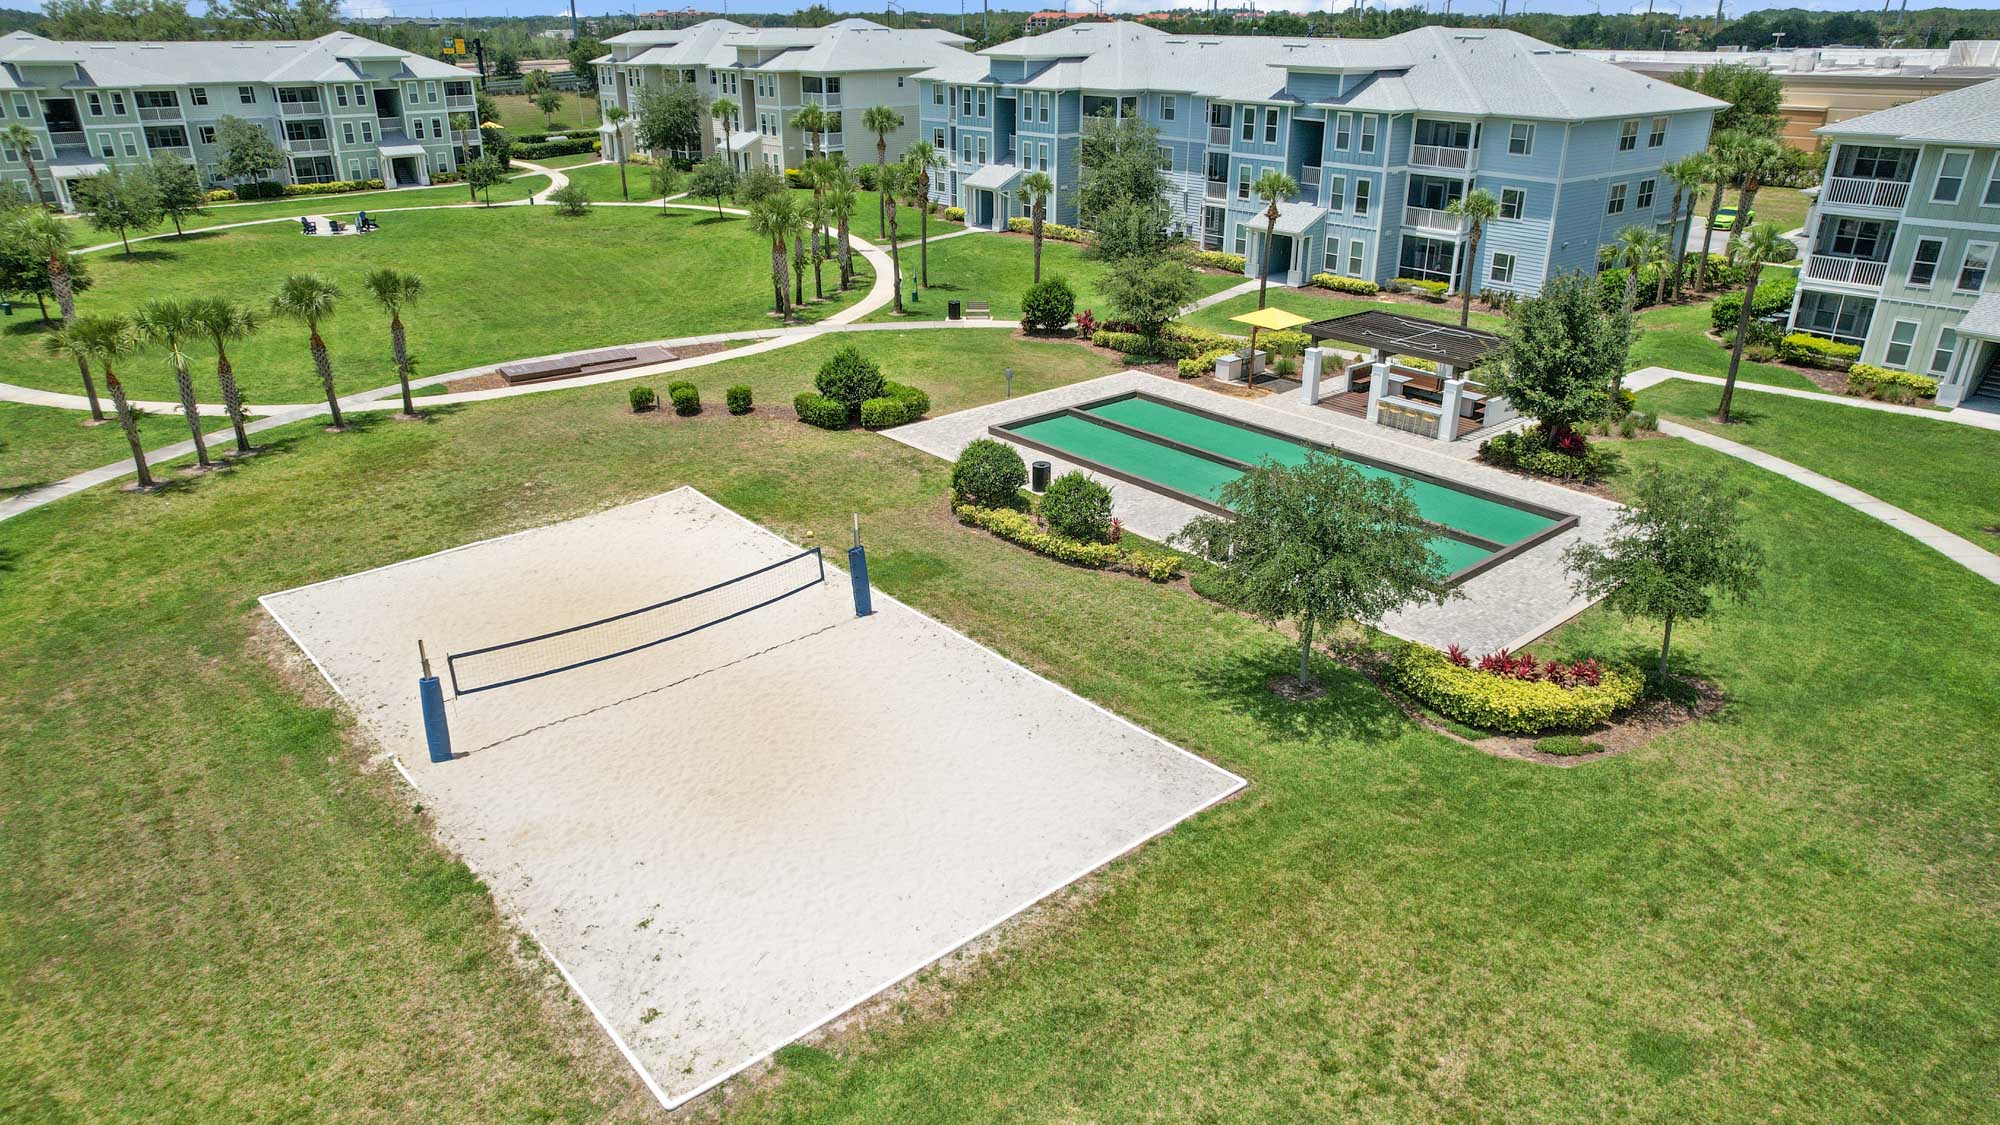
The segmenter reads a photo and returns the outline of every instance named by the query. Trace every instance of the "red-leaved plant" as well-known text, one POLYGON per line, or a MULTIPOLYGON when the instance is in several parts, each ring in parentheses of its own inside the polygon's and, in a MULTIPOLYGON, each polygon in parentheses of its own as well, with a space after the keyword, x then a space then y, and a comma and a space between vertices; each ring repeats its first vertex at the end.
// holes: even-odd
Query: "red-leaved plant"
POLYGON ((1107 541, 1114 544, 1119 542, 1122 537, 1122 521, 1115 517, 1110 520, 1110 529, 1107 541))
POLYGON ((1473 661, 1460 646, 1451 645, 1445 654, 1452 663, 1461 667, 1472 666, 1483 672, 1507 678, 1548 682, 1567 688, 1583 686, 1597 686, 1602 682, 1603 668, 1597 660, 1588 658, 1566 664, 1553 659, 1540 661, 1530 652, 1511 653, 1504 648, 1473 661))
POLYGON ((1075 314, 1074 321, 1079 334, 1088 337, 1094 333, 1098 325, 1092 309, 1085 309, 1075 314))

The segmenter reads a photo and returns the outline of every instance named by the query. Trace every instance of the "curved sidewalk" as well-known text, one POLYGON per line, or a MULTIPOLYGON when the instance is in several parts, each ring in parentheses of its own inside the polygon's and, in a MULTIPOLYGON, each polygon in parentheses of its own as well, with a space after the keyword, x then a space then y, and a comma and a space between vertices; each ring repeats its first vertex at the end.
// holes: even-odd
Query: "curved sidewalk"
MULTIPOLYGON (((1849 396, 1748 382, 1738 379, 1737 391, 1804 399, 1857 409, 1871 410, 1990 430, 2000 430, 2000 415, 1965 409, 1943 410, 1902 405, 1849 396)), ((1636 392, 1669 380, 1678 379, 1720 387, 1727 381, 1722 378, 1654 366, 1633 370, 1624 377, 1624 387, 1636 392)))

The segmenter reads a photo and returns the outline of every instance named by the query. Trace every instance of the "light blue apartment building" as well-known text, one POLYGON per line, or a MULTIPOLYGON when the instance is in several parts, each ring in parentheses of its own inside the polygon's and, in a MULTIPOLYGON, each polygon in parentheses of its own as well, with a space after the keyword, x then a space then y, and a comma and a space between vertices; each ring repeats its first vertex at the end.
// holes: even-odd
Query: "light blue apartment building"
POLYGON ((1465 228, 1445 209, 1469 190, 1483 187, 1501 202, 1501 217, 1485 229, 1471 273, 1474 288, 1534 293, 1553 271, 1595 271, 1598 249, 1627 227, 1667 224, 1673 196, 1662 165, 1706 147, 1713 116, 1723 102, 1508 31, 1430 27, 1382 40, 1171 35, 1139 23, 1085 23, 996 46, 919 74, 920 130, 951 162, 935 180, 935 199, 966 208, 969 223, 994 229, 1027 212, 1015 193, 1028 171, 1045 171, 1057 185, 1048 218, 1076 223, 1083 121, 1090 115, 1137 116, 1159 131, 1174 227, 1201 246, 1246 254, 1246 273, 1300 285, 1320 271, 1379 282, 1402 276, 1458 283, 1465 228), (1265 208, 1250 187, 1267 168, 1287 172, 1301 189, 1286 203, 1267 249, 1265 208))

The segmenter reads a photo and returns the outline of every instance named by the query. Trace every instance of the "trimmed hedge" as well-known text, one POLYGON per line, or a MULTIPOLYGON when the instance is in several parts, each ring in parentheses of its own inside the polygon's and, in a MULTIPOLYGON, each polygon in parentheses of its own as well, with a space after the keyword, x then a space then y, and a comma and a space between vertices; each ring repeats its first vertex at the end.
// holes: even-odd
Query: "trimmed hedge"
MULTIPOLYGON (((1078 227, 1044 221, 1043 226, 1043 239, 1081 243, 1087 241, 1087 234, 1078 227)), ((1033 234, 1033 223, 1031 218, 1015 217, 1008 220, 1008 229, 1016 232, 1033 234)))
POLYGON ((1150 338, 1135 332, 1100 329, 1092 334, 1091 341, 1094 345, 1130 355, 1154 356, 1169 360, 1186 360, 1218 349, 1226 352, 1240 346, 1232 339, 1214 331, 1183 323, 1172 323, 1165 327, 1158 338, 1150 338))
POLYGON ((1224 251, 1208 250, 1198 250, 1191 254, 1189 260, 1191 264, 1197 267, 1215 269, 1235 274, 1242 274, 1246 267, 1246 259, 1244 255, 1224 251))
POLYGON ((628 396, 632 412, 639 413, 651 411, 657 407, 657 395, 652 388, 645 386, 635 386, 629 389, 628 396))
POLYGON ((734 415, 748 414, 753 408, 752 390, 750 386, 739 384, 726 388, 725 399, 728 412, 734 415))
POLYGON ((701 411, 701 405, 697 389, 692 384, 680 384, 671 387, 669 393, 676 414, 684 417, 696 415, 701 411))
MULTIPOLYGON (((1792 271, 1768 272, 1759 282, 1752 308, 1752 322, 1789 311, 1798 284, 1798 275, 1792 271)), ((1718 296, 1711 308, 1711 326, 1719 335, 1732 336, 1741 317, 1743 293, 1739 290, 1718 296)))
POLYGON ((1326 273, 1315 273, 1310 279, 1310 284, 1335 291, 1363 295, 1377 295, 1380 291, 1380 286, 1374 281, 1326 273))
POLYGON ((843 430, 849 425, 849 410, 846 404, 808 390, 795 396, 794 408, 801 421, 827 430, 843 430))
POLYGON ((858 417, 862 404, 866 401, 884 395, 885 383, 879 365, 865 357, 854 344, 843 344, 823 363, 815 379, 815 387, 821 395, 842 403, 848 411, 850 420, 858 417))
POLYGON ((990 438, 979 438, 970 443, 955 460, 950 479, 954 504, 968 504, 983 508, 1019 508, 1019 493, 1028 481, 1026 465, 1017 451, 1011 446, 990 438))
POLYGON ((1393 285, 1400 287, 1428 300, 1439 302, 1444 300, 1450 288, 1448 283, 1414 278, 1398 277, 1391 280, 1393 285))
POLYGON ((598 141, 593 137, 534 143, 515 143, 510 150, 510 158, 529 160, 541 158, 594 153, 598 151, 598 141))
POLYGON ((880 429, 907 424, 921 419, 929 410, 930 402, 926 393, 919 389, 891 381, 883 381, 883 395, 863 401, 860 410, 860 422, 867 429, 880 429))
POLYGON ((1870 397, 1882 397, 1884 387, 1906 387, 1918 397, 1935 397, 1940 382, 1935 378, 1896 369, 1891 369, 1856 362, 1848 371, 1847 389, 1849 393, 1870 397))
POLYGON ((1313 337, 1302 331, 1290 330, 1262 331, 1257 338, 1263 349, 1274 355, 1287 356, 1297 356, 1316 342, 1313 337))
MULTIPOLYGON (((207 202, 219 202, 286 197, 305 197, 365 191, 382 190, 385 186, 384 181, 378 178, 355 181, 333 181, 322 183, 305 183, 283 184, 268 182, 243 186, 236 190, 220 189, 208 191, 205 196, 207 202)), ((435 178, 433 182, 446 182, 435 178)))
POLYGON ((1456 664, 1444 653, 1423 645, 1409 644, 1392 663, 1390 677, 1397 686, 1426 707, 1446 717, 1480 729, 1506 734, 1532 735, 1548 731, 1584 729, 1601 723, 1636 703, 1644 687, 1644 677, 1632 669, 1605 667, 1599 685, 1566 687, 1553 682, 1512 678, 1456 664))
POLYGON ((961 522, 987 531, 1051 558, 1096 569, 1116 569, 1142 575, 1156 582, 1170 581, 1180 573, 1182 560, 1178 555, 1126 550, 1115 544, 1080 541, 1046 531, 1028 514, 1008 508, 986 508, 971 504, 959 504, 953 510, 961 522))
POLYGON ((1847 344, 1805 333, 1790 333, 1781 339, 1778 346, 1779 357, 1786 362, 1829 370, 1845 372, 1850 370, 1858 360, 1861 350, 1860 346, 1847 344))
POLYGON ((966 216, 966 212, 965 208, 956 206, 947 206, 943 213, 945 219, 949 221, 963 222, 966 216))
POLYGON ((1223 347, 1205 351, 1194 357, 1180 360, 1178 366, 1180 378, 1195 378, 1213 372, 1219 359, 1234 352, 1235 348, 1223 347))

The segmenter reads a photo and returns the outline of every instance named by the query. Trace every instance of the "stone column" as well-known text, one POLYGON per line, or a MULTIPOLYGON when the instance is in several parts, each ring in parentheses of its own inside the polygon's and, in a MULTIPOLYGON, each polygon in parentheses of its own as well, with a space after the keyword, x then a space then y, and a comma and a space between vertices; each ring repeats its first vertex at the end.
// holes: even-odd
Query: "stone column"
POLYGON ((1319 400, 1322 372, 1325 354, 1319 346, 1308 347, 1303 353, 1301 377, 1301 401, 1307 405, 1313 405, 1319 400))
MULTIPOLYGON (((1442 442, 1456 441, 1457 423, 1466 380, 1459 378, 1445 378, 1442 383, 1441 400, 1441 415, 1437 437, 1442 442)), ((1440 370, 1441 377, 1452 369, 1441 365, 1440 370)))
POLYGON ((1390 368, 1385 354, 1378 348, 1374 353, 1371 369, 1366 417, 1370 423, 1379 423, 1380 401, 1384 397, 1390 368))

